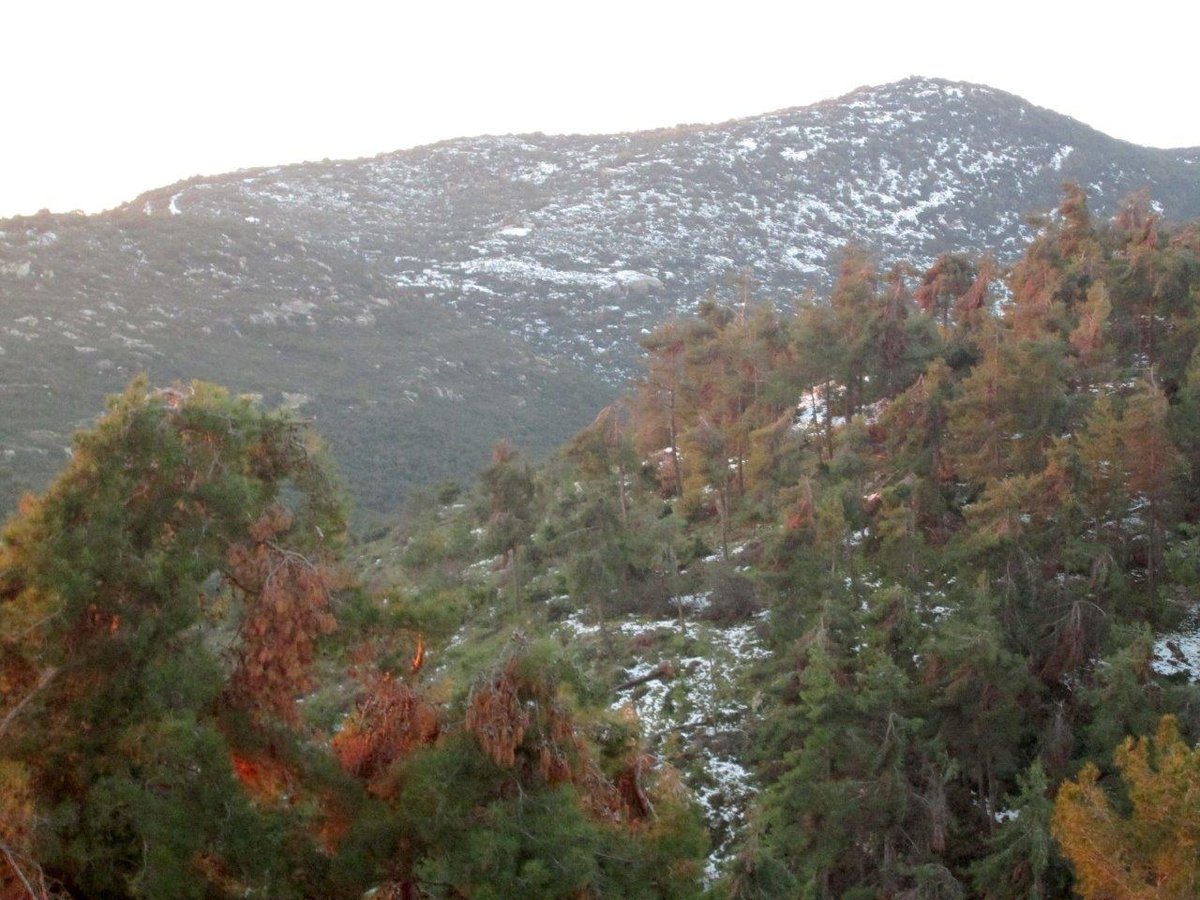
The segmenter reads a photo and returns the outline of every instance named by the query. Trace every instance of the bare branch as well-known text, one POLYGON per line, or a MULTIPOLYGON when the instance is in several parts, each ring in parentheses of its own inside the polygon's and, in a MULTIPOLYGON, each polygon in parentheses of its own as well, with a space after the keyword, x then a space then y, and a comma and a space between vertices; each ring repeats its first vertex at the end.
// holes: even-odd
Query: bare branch
POLYGON ((58 674, 60 670, 56 667, 51 667, 43 672, 35 687, 3 716, 0 720, 0 737, 2 737, 11 723, 34 697, 48 686, 58 674))

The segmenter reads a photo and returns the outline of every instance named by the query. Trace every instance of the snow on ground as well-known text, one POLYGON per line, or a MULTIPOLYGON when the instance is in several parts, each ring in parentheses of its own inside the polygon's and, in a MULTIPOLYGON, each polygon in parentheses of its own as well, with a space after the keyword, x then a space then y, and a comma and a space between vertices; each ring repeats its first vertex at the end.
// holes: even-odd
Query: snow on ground
MULTIPOLYGON (((728 858, 743 823, 745 812, 757 791, 752 774, 737 758, 736 751, 744 740, 749 709, 741 700, 740 680, 752 663, 770 654, 760 643, 755 622, 726 626, 685 620, 628 618, 608 624, 612 633, 635 639, 630 645, 649 649, 636 651, 624 674, 631 681, 651 674, 666 661, 674 667, 674 677, 656 679, 620 690, 612 705, 614 709, 630 708, 637 714, 652 749, 662 753, 668 741, 680 741, 674 760, 702 808, 714 845, 706 866, 707 880, 713 881, 728 858), (671 657, 670 647, 686 648, 680 656, 671 657)), ((559 625, 574 637, 591 637, 600 634, 600 626, 586 621, 578 611, 559 625)), ((704 595, 687 595, 672 602, 686 608, 702 608, 708 598, 704 595)))
POLYGON ((1167 675, 1187 674, 1190 681, 1200 681, 1200 614, 1195 616, 1178 631, 1161 635, 1154 645, 1154 657, 1152 667, 1158 674, 1167 675))
POLYGON ((675 607, 686 611, 690 613, 698 613, 708 608, 711 602, 711 592, 706 591, 694 594, 681 595, 672 598, 671 602, 675 607))
MULTIPOLYGON (((744 542, 728 548, 729 556, 730 560, 735 559, 745 551, 749 542, 744 542)), ((709 563, 714 563, 720 561, 724 558, 722 551, 718 550, 718 552, 713 553, 703 558, 702 562, 709 563)))
POLYGON ((1050 167, 1057 171, 1061 170, 1066 160, 1074 150, 1074 147, 1070 145, 1063 145, 1054 155, 1050 163, 1050 167))

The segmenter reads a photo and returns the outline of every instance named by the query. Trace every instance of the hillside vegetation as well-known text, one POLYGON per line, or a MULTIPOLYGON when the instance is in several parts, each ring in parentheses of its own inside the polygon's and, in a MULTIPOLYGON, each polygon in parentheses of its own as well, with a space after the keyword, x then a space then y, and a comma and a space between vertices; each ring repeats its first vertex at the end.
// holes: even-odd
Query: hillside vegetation
POLYGON ((644 336, 645 368, 630 390, 537 470, 505 441, 471 488, 444 481, 415 499, 407 526, 370 543, 349 545, 308 425, 201 386, 164 396, 135 384, 94 431, 79 437, 66 473, 8 524, 0 562, 4 702, 0 709, 3 887, 15 896, 301 896, 484 897, 1194 897, 1200 890, 1195 854, 1200 724, 1195 592, 1200 580, 1200 227, 1164 225, 1145 196, 1129 198, 1108 222, 1091 217, 1083 191, 1068 184, 1059 207, 1010 267, 992 258, 943 253, 928 267, 878 266, 861 246, 844 249, 829 294, 782 313, 749 291, 714 296, 644 336))
POLYGON ((201 177, 158 189, 101 215, 45 214, 0 221, 0 291, 6 315, 0 330, 0 392, 9 413, 0 423, 0 508, 10 512, 23 489, 43 490, 61 465, 73 430, 91 422, 104 397, 143 372, 156 384, 201 378, 296 407, 327 435, 356 504, 356 515, 392 514, 414 487, 449 477, 464 478, 484 463, 490 443, 502 432, 538 457, 570 437, 638 369, 638 340, 672 314, 690 315, 708 292, 740 279, 785 306, 808 289, 828 294, 842 244, 856 237, 883 262, 906 260, 925 270, 941 252, 993 253, 1007 266, 1033 234, 1026 216, 1053 209, 1063 178, 1087 185, 1101 214, 1112 215, 1118 198, 1146 187, 1173 222, 1200 216, 1200 153, 1131 146, 1012 95, 979 85, 915 77, 814 105, 720 124, 601 136, 522 135, 467 138, 360 160, 314 162, 201 177))

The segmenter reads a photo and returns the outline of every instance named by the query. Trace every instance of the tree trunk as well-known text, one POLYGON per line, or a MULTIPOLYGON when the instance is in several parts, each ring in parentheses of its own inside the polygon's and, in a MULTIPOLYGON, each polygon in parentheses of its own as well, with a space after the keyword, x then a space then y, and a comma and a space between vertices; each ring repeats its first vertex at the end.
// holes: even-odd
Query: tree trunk
POLYGON ((669 409, 670 449, 673 473, 675 481, 673 493, 677 496, 682 493, 682 478, 678 447, 676 412, 676 395, 674 389, 670 393, 669 409))
POLYGON ((626 470, 623 462, 618 464, 618 492, 620 513, 622 524, 627 524, 628 518, 628 507, 626 481, 626 470))

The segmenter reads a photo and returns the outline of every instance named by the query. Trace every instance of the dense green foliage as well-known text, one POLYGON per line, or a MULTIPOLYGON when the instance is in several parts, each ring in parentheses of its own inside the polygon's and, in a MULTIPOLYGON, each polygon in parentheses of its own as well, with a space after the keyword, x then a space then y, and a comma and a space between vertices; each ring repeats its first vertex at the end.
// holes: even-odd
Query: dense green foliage
POLYGON ((67 891, 83 896, 209 896, 214 882, 229 890, 256 888, 280 896, 303 895, 320 858, 313 841, 295 842, 295 827, 305 814, 286 809, 256 810, 236 784, 230 753, 253 753, 242 733, 255 721, 272 753, 303 753, 281 727, 290 715, 276 688, 284 674, 296 690, 306 683, 314 639, 329 628, 330 556, 343 527, 339 504, 304 426, 286 417, 265 415, 207 385, 154 394, 138 382, 116 400, 96 430, 77 437, 71 464, 44 498, 28 499, 5 531, 2 551, 4 716, 0 752, 14 781, 29 786, 34 803, 23 822, 6 822, 9 840, 25 831, 26 848, 67 891), (272 561, 274 579, 251 581, 244 562, 255 555, 272 561), (289 587, 286 604, 277 588, 289 587))

